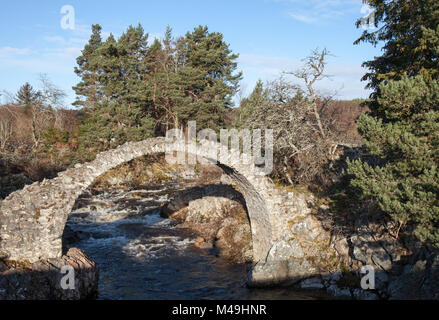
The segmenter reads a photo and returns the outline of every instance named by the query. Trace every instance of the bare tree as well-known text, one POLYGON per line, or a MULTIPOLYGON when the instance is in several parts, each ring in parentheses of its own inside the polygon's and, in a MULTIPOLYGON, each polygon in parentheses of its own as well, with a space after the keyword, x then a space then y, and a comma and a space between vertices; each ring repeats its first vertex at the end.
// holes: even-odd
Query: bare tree
POLYGON ((305 62, 304 66, 300 69, 292 72, 287 72, 285 73, 290 74, 304 81, 305 85, 305 93, 308 99, 313 111, 320 133, 324 139, 326 137, 326 133, 324 128, 322 122, 318 108, 317 104, 317 100, 327 101, 329 97, 325 97, 318 95, 314 87, 315 83, 331 76, 324 73, 327 62, 326 63, 327 56, 331 55, 329 51, 326 48, 321 51, 317 49, 313 50, 310 56, 309 56, 301 61, 305 62))
POLYGON ((275 169, 273 175, 292 184, 310 181, 320 174, 325 163, 329 161, 333 153, 333 135, 330 129, 330 122, 322 118, 320 113, 324 105, 330 101, 331 97, 318 94, 315 88, 315 83, 329 76, 324 74, 328 52, 325 48, 323 51, 314 50, 308 58, 304 59, 305 63, 302 69, 294 72, 285 72, 276 80, 266 83, 267 102, 263 105, 256 106, 245 123, 245 127, 258 128, 273 128, 274 136, 275 169), (288 73, 304 81, 304 86, 288 81, 285 77, 288 73))
POLYGON ((2 151, 3 152, 6 148, 8 142, 12 136, 13 132, 13 123, 12 125, 13 119, 12 120, 10 116, 5 115, 1 115, 0 118, 0 151, 2 151))
POLYGON ((53 84, 46 74, 40 74, 39 79, 41 87, 40 91, 41 99, 46 106, 54 109, 58 109, 63 107, 66 94, 65 92, 53 84))
POLYGON ((36 149, 39 145, 41 141, 42 137, 44 133, 51 125, 54 121, 54 114, 53 110, 49 108, 45 105, 41 103, 37 103, 32 105, 31 111, 32 113, 32 120, 31 124, 32 128, 32 137, 34 144, 33 148, 36 149))
POLYGON ((40 145, 44 132, 52 126, 57 126, 62 127, 63 123, 62 115, 58 110, 63 106, 63 102, 66 95, 63 91, 54 85, 45 74, 41 74, 39 79, 41 88, 38 92, 39 98, 28 105, 31 115, 31 132, 33 143, 33 149, 35 150, 40 145))
POLYGON ((5 98, 5 101, 3 105, 3 110, 5 110, 15 119, 17 119, 17 114, 9 107, 13 105, 16 103, 15 95, 8 91, 4 90, 2 90, 0 94, 0 96, 1 96, 5 98))

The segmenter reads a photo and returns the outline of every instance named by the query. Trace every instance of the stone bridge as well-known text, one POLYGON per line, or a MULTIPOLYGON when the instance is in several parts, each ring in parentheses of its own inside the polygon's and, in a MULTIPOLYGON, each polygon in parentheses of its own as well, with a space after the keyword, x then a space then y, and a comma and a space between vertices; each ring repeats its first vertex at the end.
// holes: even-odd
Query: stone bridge
MULTIPOLYGON (((329 294, 360 298, 377 298, 376 294, 361 290, 355 285, 349 290, 342 283, 353 283, 351 273, 346 281, 339 281, 343 275, 339 266, 350 266, 359 276, 363 276, 355 269, 363 264, 373 265, 379 272, 377 281, 384 281, 384 285, 379 285, 380 297, 438 299, 439 258, 435 250, 426 259, 425 250, 420 250, 420 261, 402 268, 397 259, 394 269, 392 260, 397 254, 398 245, 392 241, 385 247, 377 242, 374 232, 369 229, 374 224, 359 223, 357 231, 347 238, 342 234, 331 234, 316 217, 311 208, 317 204, 310 194, 281 191, 254 164, 253 158, 215 142, 204 141, 193 149, 196 155, 210 160, 219 154, 227 154, 217 165, 222 168, 232 184, 237 186, 245 198, 252 232, 254 264, 248 279, 251 285, 298 284, 303 288, 326 288, 329 294)), ((9 195, 6 199, 0 202, 0 258, 20 262, 44 262, 35 264, 38 270, 45 266, 49 269, 58 270, 61 266, 69 263, 79 270, 79 291, 72 292, 59 289, 57 297, 70 299, 72 294, 79 299, 82 293, 94 292, 97 284, 97 274, 95 265, 84 257, 79 250, 72 249, 62 257, 62 236, 68 216, 78 197, 92 184, 95 179, 110 169, 140 156, 170 151, 166 138, 154 138, 139 142, 127 143, 115 149, 99 154, 94 161, 80 165, 61 173, 54 179, 37 182, 9 195)), ((28 284, 35 293, 30 297, 49 295, 54 296, 53 289, 58 282, 59 273, 51 276, 33 277, 24 276, 24 285, 28 284)), ((10 275, 12 286, 2 287, 8 279, 0 271, 0 297, 10 289, 13 298, 27 298, 16 290, 15 277, 10 275)), ((404 249, 400 253, 406 254, 408 250, 404 249)), ((417 251, 419 246, 412 245, 417 251)))
MULTIPOLYGON (((0 257, 10 260, 19 261, 35 262, 42 259, 62 257, 62 236, 68 216, 72 209, 78 197, 91 185, 95 179, 107 171, 121 164, 141 156, 158 153, 165 153, 169 144, 165 138, 153 138, 144 141, 127 143, 115 149, 99 154, 94 161, 78 165, 59 174, 56 178, 35 183, 9 195, 6 199, 0 202, 0 257)), ((227 152, 228 156, 217 163, 229 177, 232 184, 237 186, 245 198, 252 232, 253 254, 255 262, 265 262, 269 252, 275 242, 285 234, 287 222, 281 219, 279 192, 274 186, 271 180, 262 174, 261 170, 254 164, 253 158, 215 142, 205 140, 195 148, 196 156, 211 159, 213 152, 227 152), (241 161, 243 157, 247 159, 247 164, 241 161)))

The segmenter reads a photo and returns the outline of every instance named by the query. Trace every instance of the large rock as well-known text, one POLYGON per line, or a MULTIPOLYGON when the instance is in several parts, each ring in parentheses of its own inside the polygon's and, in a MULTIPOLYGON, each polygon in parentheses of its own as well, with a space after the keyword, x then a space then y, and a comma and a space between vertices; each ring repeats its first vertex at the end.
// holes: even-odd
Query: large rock
POLYGON ((303 289, 323 289, 324 287, 324 285, 322 279, 319 277, 313 277, 304 280, 300 283, 300 287, 303 289))
MULTIPOLYGON (((230 260, 241 263, 242 262, 251 262, 253 257, 252 253, 250 225, 242 220, 242 216, 238 218, 234 217, 229 217, 224 220, 215 238, 215 247, 220 248, 220 255, 230 260)), ((245 211, 241 212, 245 214, 245 211)))
POLYGON ((382 246, 380 242, 374 239, 372 235, 355 235, 351 237, 351 242, 354 246, 353 251, 354 258, 366 264, 370 265, 374 265, 384 270, 390 270, 392 266, 392 261, 391 257, 387 252, 382 246))
POLYGON ((73 248, 68 251, 66 255, 59 259, 52 259, 42 260, 32 264, 12 262, 13 261, 0 262, 0 300, 75 300, 92 298, 96 297, 98 284, 98 266, 92 261, 79 249, 73 248), (75 281, 74 285, 74 289, 63 289, 61 285, 61 279, 68 274, 61 273, 62 266, 69 266, 73 268, 75 281))
POLYGON ((419 260, 413 265, 406 265, 402 274, 391 281, 388 289, 389 299, 394 300, 403 300, 410 299, 408 300, 431 299, 439 299, 439 257, 436 257, 429 268, 427 260, 419 260))
POLYGON ((182 223, 180 227, 186 228, 191 230, 201 237, 208 244, 204 245, 198 242, 197 247, 209 247, 209 242, 218 248, 221 255, 236 262, 241 262, 252 261, 251 230, 247 214, 241 202, 236 200, 230 200, 236 197, 236 191, 228 193, 226 191, 230 187, 224 186, 218 186, 226 189, 222 191, 226 197, 201 196, 205 194, 210 194, 209 190, 204 190, 192 195, 192 197, 201 197, 190 201, 190 195, 184 192, 177 195, 171 203, 172 208, 182 207, 178 210, 168 216, 182 223), (187 203, 186 207, 182 206, 187 203))
POLYGON ((264 263, 260 262, 256 264, 248 275, 249 285, 254 287, 275 286, 288 286, 296 284, 305 279, 317 275, 318 271, 310 262, 305 259, 288 259, 290 260, 268 261, 264 263))
POLYGON ((304 257, 304 253, 302 248, 297 240, 287 237, 287 238, 277 242, 273 246, 270 251, 268 256, 268 260, 276 261, 288 260, 292 258, 300 258, 304 257))
MULTIPOLYGON (((245 207, 245 202, 242 196, 242 194, 229 185, 219 184, 209 184, 191 188, 177 192, 171 200, 162 208, 161 213, 162 217, 168 218, 175 213, 180 210, 187 207, 190 202, 206 197, 225 198, 238 201, 245 207)), ((185 220, 183 215, 181 222, 185 220)), ((177 215, 173 216, 176 220, 177 215)))

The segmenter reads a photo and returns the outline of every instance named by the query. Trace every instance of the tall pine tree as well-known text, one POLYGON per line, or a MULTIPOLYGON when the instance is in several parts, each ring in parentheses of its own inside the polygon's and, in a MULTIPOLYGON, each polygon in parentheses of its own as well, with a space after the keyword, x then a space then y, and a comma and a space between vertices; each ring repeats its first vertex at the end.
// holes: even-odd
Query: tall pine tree
MULTIPOLYGON (((384 43, 382 55, 362 64, 370 70, 362 79, 369 81, 368 86, 376 91, 383 80, 399 80, 406 74, 410 76, 422 75, 427 79, 439 79, 439 0, 366 0, 375 12, 375 21, 378 26, 377 30, 365 30, 362 35, 355 43, 367 42, 376 46, 384 43)), ((357 20, 357 27, 361 26, 361 20, 357 20)))
POLYGON ((414 225, 415 235, 421 240, 439 247, 439 120, 438 41, 439 3, 435 0, 407 0, 385 1, 373 0, 368 2, 377 10, 377 19, 384 24, 374 33, 365 32, 358 41, 368 41, 375 44, 380 40, 385 42, 382 56, 364 64, 371 69, 364 79, 369 79, 369 86, 375 89, 370 107, 372 113, 362 115, 358 121, 359 132, 364 136, 365 144, 370 153, 379 158, 378 165, 373 165, 359 160, 348 163, 348 172, 353 176, 352 185, 360 189, 363 195, 374 198, 381 209, 399 223, 400 228, 409 224, 414 225))
POLYGON ((152 136, 154 123, 150 113, 150 106, 147 83, 143 80, 143 76, 146 71, 142 63, 147 53, 147 36, 140 25, 135 28, 130 26, 127 30, 117 41, 112 34, 97 50, 95 55, 99 57, 97 65, 98 80, 101 92, 101 97, 80 129, 80 146, 85 149, 89 149, 91 157, 95 152, 115 147, 127 141, 138 141, 152 136))
POLYGON ((348 172, 353 175, 352 185, 362 190, 364 196, 370 196, 374 198, 382 210, 387 213, 402 226, 412 223, 416 226, 415 233, 419 239, 439 246, 439 81, 426 82, 421 75, 411 78, 406 76, 398 81, 392 81, 380 85, 380 93, 376 99, 376 105, 384 110, 384 117, 374 117, 370 115, 364 115, 359 118, 358 123, 360 133, 364 136, 366 146, 370 153, 381 159, 382 165, 373 166, 359 160, 349 163, 348 172))
POLYGON ((239 82, 242 78, 242 72, 236 73, 238 55, 233 53, 223 39, 223 35, 217 32, 209 33, 207 26, 199 26, 192 31, 187 33, 179 49, 180 63, 181 64, 177 73, 177 81, 183 88, 190 103, 182 104, 178 110, 180 121, 184 124, 190 120, 196 120, 199 127, 217 129, 224 125, 224 117, 228 107, 232 107, 232 97, 238 88, 239 82))
POLYGON ((100 69, 99 67, 100 59, 98 50, 102 44, 101 32, 102 27, 97 24, 92 26, 92 35, 82 51, 82 54, 77 59, 78 66, 74 69, 75 72, 82 80, 75 86, 73 88, 78 98, 72 105, 85 107, 86 109, 93 110, 102 97, 102 93, 100 91, 101 87, 99 81, 99 73, 100 69))

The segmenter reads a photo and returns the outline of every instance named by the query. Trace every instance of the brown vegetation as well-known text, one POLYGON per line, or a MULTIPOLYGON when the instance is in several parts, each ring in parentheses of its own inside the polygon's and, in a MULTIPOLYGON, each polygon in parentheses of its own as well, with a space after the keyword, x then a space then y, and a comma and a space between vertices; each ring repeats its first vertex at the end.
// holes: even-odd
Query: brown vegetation
POLYGON ((330 130, 336 134, 339 144, 344 145, 362 145, 362 138, 357 129, 356 120, 361 113, 369 111, 367 107, 363 106, 359 100, 332 100, 327 103, 318 102, 319 112, 324 121, 329 123, 330 130))
MULTIPOLYGON (((14 104, 0 106, 0 186, 2 190, 10 189, 9 183, 18 179, 2 179, 10 175, 24 174, 28 181, 36 181, 52 177, 58 172, 68 167, 76 157, 76 140, 78 125, 78 112, 73 110, 55 109, 42 105, 35 105, 29 108, 14 104)), ((24 181, 21 177, 18 181, 24 181)))

